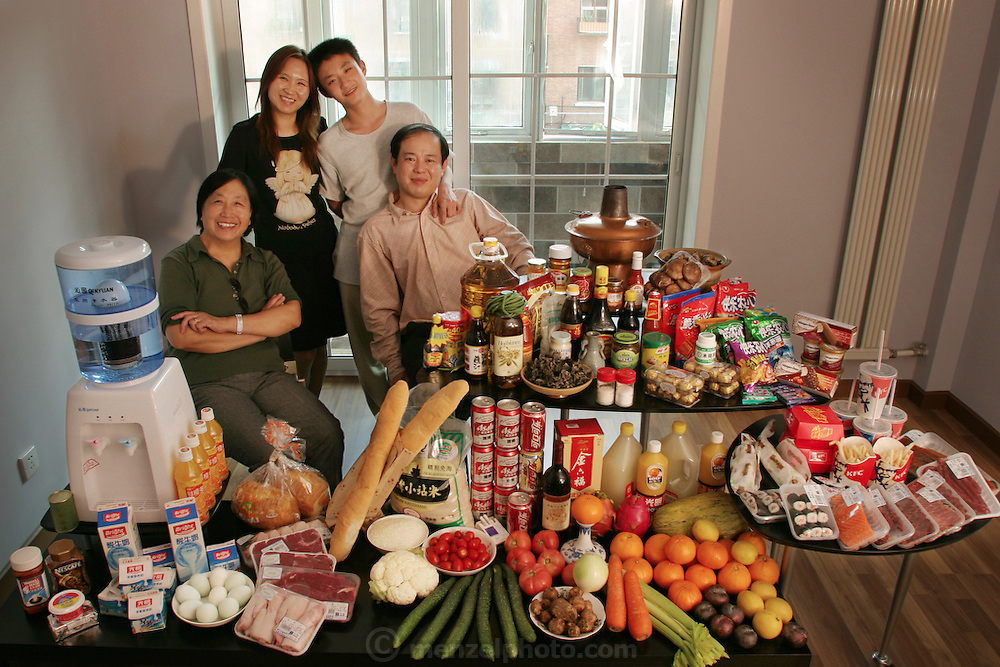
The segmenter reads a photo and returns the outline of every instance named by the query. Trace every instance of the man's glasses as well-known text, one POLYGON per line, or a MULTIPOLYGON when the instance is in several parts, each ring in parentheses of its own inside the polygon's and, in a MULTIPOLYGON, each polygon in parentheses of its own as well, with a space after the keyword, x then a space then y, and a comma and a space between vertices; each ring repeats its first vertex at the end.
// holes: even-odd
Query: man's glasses
POLYGON ((230 275, 230 282, 234 291, 233 296, 238 302, 243 314, 247 314, 249 309, 249 305, 247 301, 243 296, 241 291, 242 287, 239 281, 234 277, 230 275))

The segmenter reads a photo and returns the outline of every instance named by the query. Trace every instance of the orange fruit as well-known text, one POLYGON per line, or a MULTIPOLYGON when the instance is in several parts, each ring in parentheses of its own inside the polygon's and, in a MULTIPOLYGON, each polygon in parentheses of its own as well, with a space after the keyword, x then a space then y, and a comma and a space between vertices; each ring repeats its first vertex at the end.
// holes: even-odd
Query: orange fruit
POLYGON ((698 563, 713 570, 717 570, 723 567, 729 560, 729 554, 726 548, 717 542, 709 541, 705 541, 697 545, 696 554, 696 559, 698 563))
POLYGON ((643 557, 653 566, 666 559, 665 548, 666 543, 670 540, 670 536, 656 533, 647 538, 644 547, 644 552, 643 557))
POLYGON ((709 567, 698 563, 693 563, 686 568, 684 578, 693 583, 702 591, 717 583, 717 579, 715 571, 709 567))
POLYGON ((639 580, 647 584, 651 583, 653 579, 653 567, 645 558, 631 558, 626 560, 622 563, 624 571, 635 570, 638 576, 639 580))
POLYGON ((746 566, 736 561, 731 561, 718 571, 717 576, 718 582, 726 591, 732 595, 748 589, 752 582, 752 578, 748 569, 746 566))
POLYGON ((734 544, 734 540, 727 538, 723 538, 719 540, 718 539, 718 543, 726 547, 728 553, 730 551, 733 544, 734 544))
POLYGON ((653 578, 657 586, 664 590, 668 589, 670 585, 676 581, 684 580, 685 574, 683 567, 668 560, 663 560, 654 567, 653 572, 653 578))
POLYGON ((758 532, 751 529, 739 535, 737 539, 748 541, 755 545, 759 555, 766 555, 766 546, 762 535, 758 532))
POLYGON ((644 551, 644 546, 641 538, 634 533, 628 532, 619 532, 612 540, 610 547, 610 552, 620 557, 624 561, 630 558, 639 558, 643 557, 644 551))
POLYGON ((771 558, 762 554, 756 558, 748 567, 752 580, 755 581, 762 580, 773 585, 779 580, 780 569, 777 563, 771 558))
POLYGON ((758 556, 757 547, 751 542, 743 539, 735 541, 730 551, 732 559, 745 565, 750 565, 758 556))
POLYGON ((602 519, 604 515, 604 505, 602 501, 592 494, 582 494, 572 501, 571 512, 574 519, 581 525, 593 525, 602 519))
POLYGON ((684 535, 678 535, 671 538, 665 547, 665 552, 667 559, 680 565, 686 565, 695 560, 696 554, 696 544, 691 538, 684 535))
POLYGON ((679 580, 671 584, 668 589, 667 594, 668 599, 683 611, 688 611, 694 608, 702 599, 702 592, 693 582, 685 580, 679 580))

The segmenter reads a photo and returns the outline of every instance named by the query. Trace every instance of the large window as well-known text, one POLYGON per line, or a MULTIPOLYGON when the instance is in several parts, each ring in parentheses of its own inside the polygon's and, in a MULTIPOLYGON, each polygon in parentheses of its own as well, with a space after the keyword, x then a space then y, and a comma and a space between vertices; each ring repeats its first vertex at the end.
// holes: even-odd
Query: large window
MULTIPOLYGON (((456 182, 483 195, 529 236, 539 254, 546 255, 549 243, 567 240, 563 225, 578 211, 599 209, 604 184, 627 185, 631 213, 646 216, 664 228, 664 239, 673 242, 675 221, 666 215, 671 142, 677 137, 673 124, 682 0, 237 0, 240 43, 226 46, 227 52, 242 53, 245 94, 233 98, 237 117, 254 113, 259 77, 268 56, 281 45, 292 42, 310 48, 329 36, 349 37, 356 44, 366 64, 369 87, 377 98, 413 101, 444 131, 454 146, 456 182)), ((329 100, 324 113, 332 123, 343 112, 329 100)))

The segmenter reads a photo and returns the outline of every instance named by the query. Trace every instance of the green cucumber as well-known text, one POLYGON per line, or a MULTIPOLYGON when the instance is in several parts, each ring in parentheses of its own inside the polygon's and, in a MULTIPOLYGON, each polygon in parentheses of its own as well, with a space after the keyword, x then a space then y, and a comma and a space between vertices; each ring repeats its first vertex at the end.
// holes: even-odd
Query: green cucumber
POLYGON ((479 572, 474 578, 465 593, 457 621, 444 641, 444 647, 441 657, 448 658, 455 652, 467 633, 473 619, 479 588, 479 584, 483 576, 483 572, 479 572))
POLYGON ((476 612, 476 622, 477 634, 480 646, 480 652, 491 661, 495 660, 495 653, 490 618, 492 599, 492 583, 493 573, 491 567, 482 571, 483 577, 479 584, 479 597, 476 612))
POLYGON ((493 573, 493 593, 496 604, 503 639, 506 646, 508 655, 512 658, 516 658, 518 653, 517 634, 512 613, 510 599, 503 589, 502 572, 497 564, 492 565, 493 573))
POLYGON ((504 573, 511 604, 514 620, 517 630, 526 641, 533 643, 537 639, 535 631, 527 616, 523 602, 522 593, 519 587, 516 573, 505 563, 500 566, 504 573))
POLYGON ((452 577, 443 582, 414 608, 407 616, 396 630, 393 646, 398 649, 406 639, 413 631, 424 616, 443 599, 448 591, 454 584, 456 580, 452 577))
POLYGON ((410 656, 415 660, 421 659, 427 652, 450 618, 457 609, 465 590, 472 582, 472 577, 461 577, 448 593, 434 618, 417 641, 410 656))

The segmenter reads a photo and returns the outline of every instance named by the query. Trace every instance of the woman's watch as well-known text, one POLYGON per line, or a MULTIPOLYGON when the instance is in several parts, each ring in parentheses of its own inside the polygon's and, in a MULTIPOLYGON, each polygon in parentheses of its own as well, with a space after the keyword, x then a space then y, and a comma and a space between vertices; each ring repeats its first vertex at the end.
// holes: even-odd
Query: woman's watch
POLYGON ((239 313, 235 314, 236 322, 236 328, 235 332, 238 336, 243 333, 243 315, 239 313))

